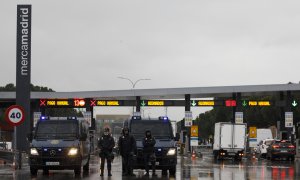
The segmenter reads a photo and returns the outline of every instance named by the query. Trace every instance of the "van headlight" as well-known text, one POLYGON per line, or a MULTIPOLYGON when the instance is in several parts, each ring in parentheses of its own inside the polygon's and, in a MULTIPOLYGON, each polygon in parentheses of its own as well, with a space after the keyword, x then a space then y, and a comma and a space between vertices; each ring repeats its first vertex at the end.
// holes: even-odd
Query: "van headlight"
POLYGON ((78 151, 78 148, 71 148, 68 153, 69 156, 72 156, 77 155, 78 151))
POLYGON ((176 149, 174 148, 170 148, 168 151, 167 155, 170 156, 177 154, 176 153, 176 149))
POLYGON ((31 148, 30 150, 30 154, 33 155, 37 156, 38 154, 39 156, 37 149, 35 148, 31 148))

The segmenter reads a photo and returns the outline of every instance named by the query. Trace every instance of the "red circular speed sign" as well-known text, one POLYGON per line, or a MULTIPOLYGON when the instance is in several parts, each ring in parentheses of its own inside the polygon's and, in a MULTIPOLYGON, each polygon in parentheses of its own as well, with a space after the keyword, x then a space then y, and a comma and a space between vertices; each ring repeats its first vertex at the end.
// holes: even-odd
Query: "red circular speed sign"
POLYGON ((14 105, 10 106, 6 111, 5 114, 5 118, 8 123, 13 126, 17 126, 21 124, 25 119, 25 113, 23 107, 22 107, 18 105, 14 105))

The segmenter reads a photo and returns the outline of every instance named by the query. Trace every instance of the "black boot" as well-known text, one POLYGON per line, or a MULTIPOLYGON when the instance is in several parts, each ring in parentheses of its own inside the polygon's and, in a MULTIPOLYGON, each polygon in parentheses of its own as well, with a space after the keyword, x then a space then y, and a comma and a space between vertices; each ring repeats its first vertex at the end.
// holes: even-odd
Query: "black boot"
POLYGON ((156 172, 155 174, 155 169, 153 169, 152 172, 152 176, 157 176, 156 172))
POLYGON ((112 176, 111 171, 109 168, 108 172, 108 176, 112 176))
POLYGON ((104 174, 104 169, 101 169, 100 172, 100 176, 103 176, 104 174))

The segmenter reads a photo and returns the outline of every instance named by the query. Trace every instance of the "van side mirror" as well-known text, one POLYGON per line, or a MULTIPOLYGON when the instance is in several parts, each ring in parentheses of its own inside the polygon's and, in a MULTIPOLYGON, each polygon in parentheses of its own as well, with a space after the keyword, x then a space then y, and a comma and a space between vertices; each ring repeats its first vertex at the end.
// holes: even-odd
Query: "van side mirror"
POLYGON ((87 137, 87 134, 85 133, 83 133, 80 138, 80 141, 86 141, 87 137))
POLYGON ((31 132, 32 133, 28 133, 27 135, 27 139, 30 143, 33 139, 33 133, 31 132))
POLYGON ((181 134, 177 133, 176 132, 175 141, 179 141, 180 137, 180 135, 181 134))

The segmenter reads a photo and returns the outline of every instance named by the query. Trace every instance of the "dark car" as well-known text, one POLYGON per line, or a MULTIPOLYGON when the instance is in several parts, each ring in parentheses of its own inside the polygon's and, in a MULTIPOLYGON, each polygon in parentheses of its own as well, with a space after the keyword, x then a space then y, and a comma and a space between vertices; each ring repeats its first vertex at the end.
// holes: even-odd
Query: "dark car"
POLYGON ((294 161, 295 157, 295 147, 291 142, 284 140, 274 140, 267 149, 267 159, 273 160, 276 158, 284 158, 289 159, 292 161, 294 161))
POLYGON ((83 170, 88 171, 89 169, 90 149, 89 132, 88 125, 86 121, 75 118, 55 119, 48 119, 42 118, 37 124, 35 131, 27 138, 31 141, 30 145, 29 160, 30 170, 32 175, 36 175, 38 170, 41 169, 46 173, 50 170, 70 169, 74 170, 75 175, 79 175, 81 172, 81 167, 83 167, 83 170))

